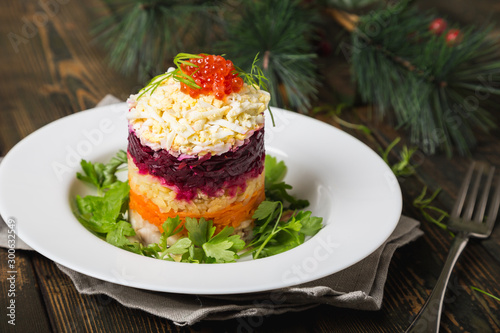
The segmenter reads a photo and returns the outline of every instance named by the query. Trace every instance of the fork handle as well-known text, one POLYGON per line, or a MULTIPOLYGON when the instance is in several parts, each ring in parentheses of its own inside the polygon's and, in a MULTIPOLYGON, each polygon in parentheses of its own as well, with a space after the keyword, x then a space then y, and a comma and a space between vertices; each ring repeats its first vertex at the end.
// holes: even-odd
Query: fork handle
POLYGON ((467 244, 469 237, 464 233, 458 233, 455 236, 442 271, 434 288, 423 306, 406 331, 406 333, 433 333, 439 331, 440 319, 446 287, 453 268, 458 258, 467 244))

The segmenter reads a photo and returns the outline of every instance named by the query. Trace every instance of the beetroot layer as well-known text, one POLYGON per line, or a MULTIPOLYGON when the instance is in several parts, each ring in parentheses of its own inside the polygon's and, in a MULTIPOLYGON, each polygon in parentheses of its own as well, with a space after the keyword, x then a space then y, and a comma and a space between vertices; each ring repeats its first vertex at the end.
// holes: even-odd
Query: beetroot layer
POLYGON ((133 131, 129 132, 128 152, 133 159, 141 174, 149 174, 160 178, 165 185, 176 188, 177 199, 192 200, 196 195, 198 190, 207 195, 214 197, 223 193, 231 195, 236 194, 238 188, 245 189, 247 179, 256 177, 263 172, 265 156, 264 143, 264 129, 262 128, 254 133, 242 146, 220 155, 213 155, 207 154, 200 158, 178 159, 166 150, 162 149, 155 151, 148 147, 143 145, 133 131))

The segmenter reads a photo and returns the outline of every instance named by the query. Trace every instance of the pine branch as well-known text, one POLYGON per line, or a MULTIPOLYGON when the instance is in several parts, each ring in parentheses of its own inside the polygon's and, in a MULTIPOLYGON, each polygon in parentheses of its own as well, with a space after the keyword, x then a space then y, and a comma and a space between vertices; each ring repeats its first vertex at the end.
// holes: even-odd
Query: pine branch
POLYGON ((213 39, 213 34, 215 23, 215 13, 219 8, 220 0, 205 1, 201 0, 104 0, 111 11, 111 15, 104 17, 92 30, 97 42, 101 43, 108 52, 108 59, 111 66, 127 75, 137 72, 139 80, 143 81, 159 72, 164 72, 167 66, 167 62, 176 54, 188 48, 192 53, 206 52, 213 39), (207 29, 208 24, 211 28, 207 29))
POLYGON ((444 34, 439 36, 429 31, 429 25, 434 17, 422 14, 413 8, 396 8, 384 9, 362 17, 352 36, 353 49, 352 60, 353 74, 357 82, 360 94, 363 100, 376 105, 379 118, 384 116, 392 109, 398 126, 409 130, 412 143, 417 144, 427 153, 434 153, 441 149, 451 156, 454 146, 461 155, 467 154, 475 144, 473 129, 477 127, 486 130, 493 128, 494 123, 490 113, 486 109, 491 95, 500 95, 500 60, 497 41, 488 38, 489 28, 479 29, 461 29, 462 39, 459 44, 451 44, 446 41, 444 34), (380 22, 388 23, 383 27, 380 22))
POLYGON ((268 89, 272 97, 271 105, 296 109, 302 112, 307 112, 311 106, 311 100, 316 97, 319 80, 317 71, 316 56, 310 44, 316 20, 316 16, 314 12, 302 6, 299 2, 294 0, 272 1, 245 1, 242 17, 228 23, 227 30, 228 35, 227 40, 218 44, 217 48, 245 70, 249 72, 255 54, 261 54, 258 64, 269 81, 268 89))

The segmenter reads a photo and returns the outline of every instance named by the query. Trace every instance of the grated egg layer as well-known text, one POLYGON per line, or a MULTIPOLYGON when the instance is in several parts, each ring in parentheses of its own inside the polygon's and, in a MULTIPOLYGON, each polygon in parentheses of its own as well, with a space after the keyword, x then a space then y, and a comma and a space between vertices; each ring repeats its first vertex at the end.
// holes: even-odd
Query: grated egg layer
POLYGON ((270 100, 270 95, 266 92, 245 84, 239 92, 230 94, 223 100, 216 99, 214 95, 201 95, 195 99, 180 91, 181 87, 179 82, 170 77, 161 83, 153 93, 146 93, 139 98, 140 94, 131 95, 127 101, 130 109, 127 116, 130 127, 140 139, 142 144, 155 150, 164 149, 174 156, 188 155, 188 156, 208 154, 219 155, 241 145, 257 130, 264 126, 264 112, 270 100))

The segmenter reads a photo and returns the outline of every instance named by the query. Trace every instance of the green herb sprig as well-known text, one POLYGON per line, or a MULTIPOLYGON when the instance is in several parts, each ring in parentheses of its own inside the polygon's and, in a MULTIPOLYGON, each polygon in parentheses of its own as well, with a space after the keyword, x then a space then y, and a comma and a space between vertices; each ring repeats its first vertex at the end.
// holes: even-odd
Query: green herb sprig
POLYGON ((367 126, 360 124, 354 124, 346 121, 340 118, 342 111, 347 105, 342 103, 334 107, 330 105, 324 105, 315 107, 311 110, 313 115, 324 112, 333 118, 333 120, 342 126, 352 129, 361 131, 367 135, 371 135, 371 130, 367 126))
POLYGON ((296 211, 310 204, 307 200, 298 199, 288 193, 292 187, 282 181, 286 174, 287 169, 284 163, 273 157, 266 156, 265 166, 266 200, 261 203, 253 216, 256 220, 252 239, 247 246, 239 235, 233 235, 234 227, 226 227, 215 235, 216 228, 211 220, 186 218, 184 225, 178 217, 169 218, 162 224, 163 230, 159 242, 145 246, 133 237, 137 235, 130 223, 126 220, 130 188, 127 182, 119 181, 115 175, 119 168, 127 159, 125 151, 120 151, 108 164, 94 163, 82 160, 81 164, 86 176, 77 173, 79 179, 96 187, 100 191, 97 196, 76 196, 74 213, 80 223, 97 236, 115 246, 141 255, 163 260, 193 263, 224 263, 233 262, 242 256, 253 253, 254 259, 261 258, 284 252, 303 243, 306 236, 314 236, 322 227, 322 218, 312 216, 310 211, 296 211), (178 238, 173 244, 168 244, 167 239, 180 233, 183 229, 187 229, 187 236, 178 238))
POLYGON ((500 302, 500 297, 495 296, 485 291, 473 286, 470 286, 471 289, 477 291, 486 295, 500 302))
POLYGON ((185 73, 181 70, 181 65, 186 65, 194 67, 199 67, 197 65, 190 62, 188 60, 193 58, 198 59, 203 58, 203 56, 192 54, 184 53, 180 53, 175 56, 173 61, 176 67, 173 71, 168 72, 155 76, 144 88, 139 91, 140 95, 139 94, 138 99, 142 97, 145 94, 149 92, 150 95, 166 80, 172 76, 175 80, 196 89, 201 89, 200 85, 197 85, 192 76, 185 73))
MULTIPOLYGON (((249 85, 253 87, 257 86, 259 90, 262 89, 269 92, 268 85, 267 86, 268 80, 263 71, 258 65, 259 59, 259 53, 257 53, 252 63, 250 71, 246 72, 240 68, 235 66, 235 68, 239 76, 249 85)), ((270 104, 268 104, 268 109, 272 122, 274 128, 275 122, 274 116, 270 108, 270 104)))
POLYGON ((141 249, 141 254, 163 260, 193 263, 224 263, 233 262, 239 258, 238 252, 244 248, 245 242, 237 235, 231 235, 234 231, 234 227, 226 227, 216 235, 214 235, 216 229, 211 220, 187 218, 184 226, 181 226, 181 221, 178 216, 174 218, 168 218, 163 225, 163 232, 159 242, 148 246, 141 249), (188 237, 180 237, 172 246, 167 245, 167 239, 183 230, 185 226, 188 232, 188 237))
MULTIPOLYGON (((449 217, 449 213, 441 209, 431 205, 431 204, 436 198, 440 192, 442 188, 439 188, 435 191, 427 198, 425 198, 427 191, 427 186, 424 187, 421 193, 418 197, 413 200, 413 206, 419 209, 421 213, 425 220, 432 223, 445 230, 448 230, 447 226, 444 220, 449 217), (437 218, 432 215, 438 213, 437 218)), ((449 233, 453 236, 453 233, 449 233)))
MULTIPOLYGON (((181 68, 181 64, 198 68, 197 65, 189 61, 189 60, 194 58, 197 59, 203 58, 203 55, 198 55, 186 53, 180 53, 175 56, 173 61, 176 68, 172 71, 155 76, 146 86, 139 91, 139 95, 137 99, 140 99, 144 94, 149 93, 150 95, 166 80, 171 77, 172 77, 177 81, 185 84, 194 89, 202 89, 195 81, 191 75, 184 73, 181 68)), ((268 91, 267 85, 266 83, 268 80, 265 76, 262 70, 257 64, 259 54, 257 53, 252 64, 250 72, 244 72, 240 67, 235 67, 237 73, 249 86, 256 86, 261 89, 268 91)), ((268 106, 268 110, 270 114, 273 126, 275 126, 275 122, 274 117, 269 104, 268 106)))
POLYGON ((265 76, 261 68, 257 64, 259 60, 259 53, 257 53, 252 63, 250 71, 246 72, 240 68, 235 66, 236 72, 248 85, 252 86, 256 86, 261 89, 268 91, 267 84, 268 80, 265 76))
POLYGON ((76 175, 78 179, 83 181, 96 187, 100 195, 104 190, 108 188, 117 181, 116 173, 122 165, 127 164, 127 153, 121 149, 108 163, 104 164, 99 162, 93 163, 85 160, 81 160, 81 166, 84 173, 83 174, 79 172, 76 175))
POLYGON ((309 204, 308 200, 298 199, 287 192, 292 189, 291 185, 285 183, 283 180, 287 172, 287 168, 283 161, 279 161, 274 157, 266 155, 265 160, 265 191, 267 200, 279 201, 284 204, 284 208, 293 210, 298 209, 302 209, 310 205, 309 204))
POLYGON ((311 216, 311 211, 292 211, 289 218, 283 219, 284 214, 283 205, 281 201, 264 201, 259 206, 252 217, 256 220, 256 225, 253 231, 253 239, 248 246, 252 249, 254 259, 266 257, 281 253, 296 247, 304 242, 306 236, 314 236, 322 227, 322 217, 311 216))
POLYGON ((415 174, 415 166, 411 162, 412 155, 417 151, 417 147, 408 148, 405 144, 402 149, 399 155, 399 161, 391 165, 389 158, 389 154, 396 145, 400 142, 401 138, 399 137, 389 144, 389 145, 385 150, 381 150, 381 157, 391 168, 396 177, 406 177, 415 174))

